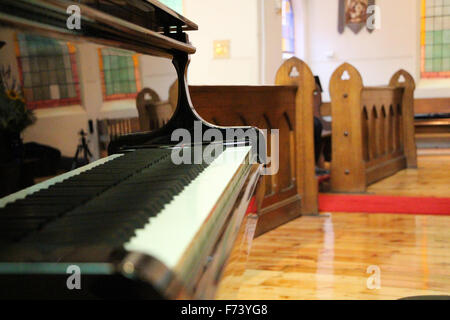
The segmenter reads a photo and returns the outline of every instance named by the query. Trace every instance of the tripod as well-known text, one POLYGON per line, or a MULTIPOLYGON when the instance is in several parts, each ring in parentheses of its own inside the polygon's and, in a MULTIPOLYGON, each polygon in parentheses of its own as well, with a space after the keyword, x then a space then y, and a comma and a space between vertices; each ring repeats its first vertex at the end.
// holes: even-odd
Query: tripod
POLYGON ((83 129, 79 131, 80 139, 80 143, 77 147, 77 149, 74 158, 73 158, 71 170, 73 170, 79 167, 78 157, 81 151, 82 153, 83 151, 83 157, 81 162, 83 165, 89 163, 89 158, 92 158, 92 153, 91 153, 87 144, 86 138, 87 134, 85 133, 83 129))

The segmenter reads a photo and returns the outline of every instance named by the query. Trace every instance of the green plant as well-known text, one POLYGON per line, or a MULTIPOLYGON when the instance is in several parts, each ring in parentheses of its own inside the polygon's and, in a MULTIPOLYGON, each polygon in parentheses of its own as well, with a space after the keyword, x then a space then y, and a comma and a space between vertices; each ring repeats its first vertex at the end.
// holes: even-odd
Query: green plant
POLYGON ((27 109, 25 101, 19 85, 17 85, 15 79, 11 79, 11 71, 10 67, 7 69, 3 67, 0 70, 1 79, 0 80, 0 132, 8 134, 19 134, 30 125, 34 123, 36 119, 32 110, 27 109))

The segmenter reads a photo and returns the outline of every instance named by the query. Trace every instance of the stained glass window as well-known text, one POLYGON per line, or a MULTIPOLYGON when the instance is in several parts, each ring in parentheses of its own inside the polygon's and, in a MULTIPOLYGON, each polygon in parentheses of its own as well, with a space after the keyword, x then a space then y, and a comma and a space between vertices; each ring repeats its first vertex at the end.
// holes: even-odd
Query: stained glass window
POLYGON ((287 58, 291 56, 295 53, 295 38, 294 21, 294 17, 291 0, 282 0, 282 47, 283 57, 287 58))
POLYGON ((104 49, 99 49, 103 96, 105 100, 110 100, 131 98, 135 98, 138 91, 140 91, 139 59, 138 55, 128 51, 110 48, 102 48, 104 49))
POLYGON ((450 77, 450 0, 422 0, 421 37, 421 76, 424 78, 446 78, 450 77))
POLYGON ((27 103, 27 107, 31 109, 53 107, 80 103, 80 99, 79 80, 77 72, 76 59, 76 48, 71 44, 58 41, 54 39, 34 35, 22 34, 18 34, 16 38, 16 52, 23 91, 27 103))

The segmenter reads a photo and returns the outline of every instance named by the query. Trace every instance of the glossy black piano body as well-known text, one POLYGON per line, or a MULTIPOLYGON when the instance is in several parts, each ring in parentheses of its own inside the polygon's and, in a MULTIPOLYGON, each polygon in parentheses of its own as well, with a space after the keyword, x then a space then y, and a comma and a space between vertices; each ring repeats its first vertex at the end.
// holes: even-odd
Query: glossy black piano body
MULTIPOLYGON (((77 221, 64 211, 43 224, 37 223, 35 232, 18 236, 15 231, 7 232, 0 240, 0 298, 166 298, 211 298, 223 268, 248 204, 258 182, 261 166, 248 157, 242 165, 222 196, 220 205, 223 215, 219 223, 209 226, 210 240, 199 245, 191 244, 189 248, 196 255, 184 254, 182 261, 183 268, 182 277, 152 256, 125 250, 119 242, 112 246, 105 246, 103 242, 80 244, 73 252, 50 237, 53 224, 77 221), (67 290, 68 268, 73 265, 79 265, 83 271, 83 284, 81 290, 67 290), (47 251, 38 248, 42 239, 48 239, 50 246, 47 251), (24 245, 22 239, 28 239, 24 245)), ((109 147, 110 154, 124 154, 123 159, 133 157, 132 153, 159 152, 173 148, 177 142, 171 141, 171 132, 180 128, 193 132, 195 121, 201 121, 202 129, 215 128, 226 137, 228 128, 217 127, 207 123, 200 118, 191 104, 186 79, 186 71, 190 54, 195 53, 195 48, 190 45, 185 31, 198 29, 195 24, 154 0, 99 1, 82 0, 80 4, 62 0, 29 1, 25 0, 3 0, 0 4, 0 26, 11 27, 72 41, 87 41, 102 45, 117 47, 141 53, 171 58, 178 74, 179 94, 177 108, 171 120, 162 128, 152 132, 127 135, 115 140, 109 147), (69 4, 78 4, 82 12, 81 30, 70 30, 66 28, 67 13, 66 9, 69 4), (127 2, 126 8, 116 5, 127 2)), ((257 128, 240 128, 254 134, 237 137, 231 141, 214 141, 230 148, 247 145, 252 147, 254 156, 259 156, 259 162, 265 161, 265 139, 257 128)), ((121 180, 104 187, 107 192, 115 194, 114 183, 120 186, 122 179, 135 179, 151 165, 147 162, 128 175, 118 176, 121 180)), ((0 211, 4 230, 15 230, 13 226, 21 223, 11 217, 11 211, 7 206, 0 211)), ((120 159, 114 159, 110 165, 113 171, 120 159)), ((37 193, 32 199, 38 204, 42 197, 37 193)), ((72 179, 83 182, 86 173, 72 179)), ((99 169, 99 175, 106 172, 104 167, 99 169)), ((79 241, 75 230, 73 242, 79 241)), ((171 167, 166 158, 164 166, 171 167)), ((110 195, 101 193, 106 200, 110 195)), ((114 221, 105 225, 114 226, 114 221)), ((85 196, 92 196, 87 190, 85 196)), ((86 181, 91 181, 92 175, 86 181)))

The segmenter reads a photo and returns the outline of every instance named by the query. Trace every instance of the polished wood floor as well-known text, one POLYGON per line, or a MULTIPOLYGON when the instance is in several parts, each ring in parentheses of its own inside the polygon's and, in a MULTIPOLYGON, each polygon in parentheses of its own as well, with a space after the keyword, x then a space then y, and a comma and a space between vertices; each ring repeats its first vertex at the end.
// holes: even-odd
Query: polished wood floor
MULTIPOLYGON (((217 298, 225 299, 396 299, 409 296, 424 295, 450 295, 450 216, 428 216, 377 214, 322 213, 319 217, 302 217, 270 232, 254 240, 251 250, 242 273, 228 279, 227 285, 220 286, 217 298), (370 289, 367 284, 369 277, 376 277, 366 271, 372 266, 380 270, 380 288, 370 289)), ((449 197, 450 175, 450 156, 425 156, 419 158, 419 169, 401 172, 370 187, 369 192, 379 194, 449 197)))
POLYGON ((426 155, 418 157, 418 169, 408 169, 400 171, 394 175, 369 186, 367 192, 375 194, 386 195, 411 196, 438 197, 450 197, 450 155, 426 155))

